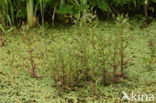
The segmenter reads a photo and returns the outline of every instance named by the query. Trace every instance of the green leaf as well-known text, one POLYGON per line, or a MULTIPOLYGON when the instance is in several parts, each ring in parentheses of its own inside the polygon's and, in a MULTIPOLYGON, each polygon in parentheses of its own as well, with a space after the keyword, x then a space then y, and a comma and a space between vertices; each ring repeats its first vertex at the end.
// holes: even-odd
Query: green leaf
POLYGON ((2 25, 0 23, 0 29, 5 33, 6 32, 2 25))

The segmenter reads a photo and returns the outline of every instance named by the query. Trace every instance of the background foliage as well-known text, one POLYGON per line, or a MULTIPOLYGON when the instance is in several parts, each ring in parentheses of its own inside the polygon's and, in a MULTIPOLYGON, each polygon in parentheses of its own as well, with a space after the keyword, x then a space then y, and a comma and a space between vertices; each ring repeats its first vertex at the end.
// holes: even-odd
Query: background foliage
MULTIPOLYGON (((98 16, 101 18, 106 18, 110 17, 115 13, 127 13, 130 15, 134 15, 134 11, 136 14, 136 15, 145 13, 144 12, 143 10, 144 8, 144 0, 86 0, 86 2, 82 2, 85 0, 33 0, 34 6, 32 9, 34 9, 35 12, 35 6, 37 6, 37 11, 36 9, 38 21, 40 21, 42 17, 42 13, 46 14, 45 21, 52 21, 53 14, 55 14, 56 12, 55 18, 58 19, 61 17, 57 15, 62 15, 61 18, 66 18, 66 15, 70 16, 70 17, 75 15, 83 11, 83 10, 92 11, 97 11, 98 16), (43 13, 41 9, 42 7, 44 8, 44 12, 43 13)), ((0 14, 3 18, 2 17, 1 22, 4 24, 11 25, 18 24, 22 24, 22 21, 26 21, 27 15, 26 6, 26 2, 28 2, 31 0, 19 0, 21 1, 13 0, 1 0, 0 3, 0 14)), ((154 11, 155 13, 155 6, 154 6, 156 2, 155 0, 148 0, 148 11, 153 13, 154 11)), ((150 16, 154 16, 155 15, 150 13, 150 16)))

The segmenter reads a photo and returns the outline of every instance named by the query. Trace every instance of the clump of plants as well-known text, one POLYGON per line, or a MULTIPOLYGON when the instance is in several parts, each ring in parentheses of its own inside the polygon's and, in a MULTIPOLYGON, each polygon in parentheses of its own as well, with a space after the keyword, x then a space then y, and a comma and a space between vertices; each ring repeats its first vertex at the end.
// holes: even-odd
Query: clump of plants
POLYGON ((74 44, 72 44, 72 46, 67 47, 60 45, 62 46, 57 47, 57 45, 53 46, 58 48, 52 48, 52 55, 53 53, 52 60, 52 77, 56 84, 56 86, 65 88, 69 90, 73 90, 77 87, 82 87, 88 84, 98 85, 96 84, 108 85, 108 84, 121 82, 121 78, 122 79, 128 78, 127 77, 125 73, 126 64, 127 64, 129 59, 127 59, 125 51, 125 49, 127 46, 127 41, 124 32, 127 20, 122 16, 117 18, 117 33, 113 39, 110 35, 99 34, 95 32, 94 31, 97 25, 94 28, 93 24, 89 23, 83 24, 84 25, 79 25, 79 30, 74 32, 77 37, 73 39, 74 44))
POLYGON ((118 34, 117 34, 119 38, 118 44, 119 42, 119 48, 120 62, 120 74, 119 75, 124 78, 127 78, 125 75, 124 71, 125 67, 128 63, 130 59, 129 57, 127 60, 125 50, 128 45, 128 39, 129 41, 128 37, 129 38, 128 36, 124 34, 125 27, 128 27, 127 20, 129 19, 125 18, 124 17, 123 15, 117 17, 117 22, 116 23, 118 27, 117 29, 119 30, 118 34))
POLYGON ((52 60, 52 66, 51 64, 52 70, 52 77, 56 84, 56 86, 57 86, 68 89, 69 90, 71 90, 74 85, 77 84, 76 75, 77 75, 76 72, 76 63, 75 65, 76 61, 74 57, 73 59, 73 55, 75 55, 70 51, 66 50, 68 49, 62 48, 56 48, 58 49, 54 48, 56 49, 53 48, 52 53, 53 54, 52 57, 51 62, 52 60))
POLYGON ((37 74, 36 73, 37 63, 35 61, 33 55, 33 51, 34 53, 35 48, 32 47, 32 46, 35 41, 33 39, 35 38, 32 38, 30 34, 31 34, 30 31, 30 30, 28 26, 24 26, 26 27, 23 27, 24 34, 26 31, 25 37, 23 38, 28 48, 27 53, 28 51, 29 56, 28 59, 30 63, 31 67, 30 71, 29 69, 28 71, 32 76, 36 78, 41 76, 37 74))
POLYGON ((112 64, 111 65, 113 69, 113 82, 115 83, 119 81, 119 78, 120 76, 118 72, 119 61, 118 60, 118 53, 119 55, 118 50, 118 40, 117 36, 116 36, 113 47, 112 58, 112 64))
POLYGON ((35 73, 35 72, 37 65, 34 59, 33 58, 33 53, 34 49, 32 48, 30 44, 29 43, 29 48, 28 52, 29 54, 29 58, 28 58, 30 62, 31 66, 31 69, 28 71, 32 76, 38 78, 36 77, 40 77, 41 76, 35 73))

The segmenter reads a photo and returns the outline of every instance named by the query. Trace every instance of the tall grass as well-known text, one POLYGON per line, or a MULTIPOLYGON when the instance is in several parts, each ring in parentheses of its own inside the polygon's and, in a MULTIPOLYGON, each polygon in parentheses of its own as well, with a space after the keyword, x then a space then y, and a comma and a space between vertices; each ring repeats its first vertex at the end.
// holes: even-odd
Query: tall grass
POLYGON ((86 21, 86 11, 87 13, 86 9, 87 5, 87 0, 81 0, 81 6, 83 9, 83 19, 85 23, 86 21))
POLYGON ((34 12, 33 8, 34 10, 33 5, 34 5, 33 2, 34 4, 33 0, 28 0, 27 3, 27 21, 29 26, 32 27, 33 25, 34 12))
POLYGON ((11 0, 2 0, 0 1, 0 5, 1 7, 0 12, 3 18, 2 17, 2 22, 6 24, 7 26, 12 25, 12 22, 9 14, 10 12, 9 8, 10 9, 13 9, 11 4, 11 0))

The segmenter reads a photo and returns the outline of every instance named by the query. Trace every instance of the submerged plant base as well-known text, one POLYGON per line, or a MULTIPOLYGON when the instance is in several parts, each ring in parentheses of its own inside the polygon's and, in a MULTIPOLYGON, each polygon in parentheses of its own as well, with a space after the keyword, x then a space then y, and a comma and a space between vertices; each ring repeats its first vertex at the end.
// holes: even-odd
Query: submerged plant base
POLYGON ((37 74, 32 70, 27 71, 34 77, 37 78, 42 76, 37 74))

